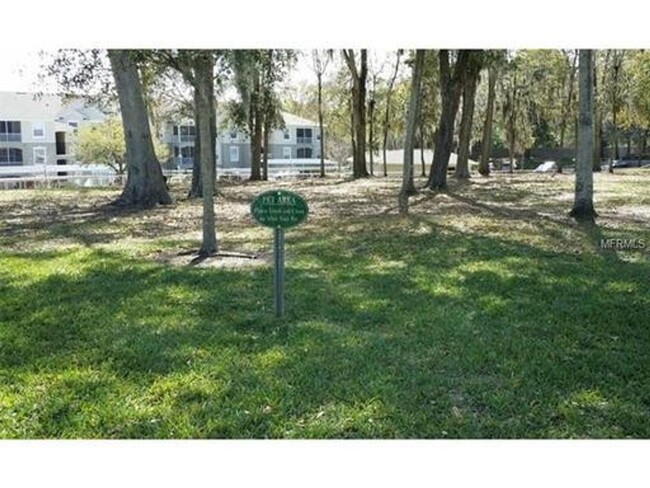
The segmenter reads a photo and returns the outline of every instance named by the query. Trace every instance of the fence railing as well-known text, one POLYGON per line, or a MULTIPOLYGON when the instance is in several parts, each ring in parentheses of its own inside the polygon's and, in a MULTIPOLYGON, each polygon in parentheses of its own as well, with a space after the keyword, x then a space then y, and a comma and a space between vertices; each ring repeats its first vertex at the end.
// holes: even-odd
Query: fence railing
MULTIPOLYGON (((82 187, 89 187, 119 185, 123 185, 126 180, 126 175, 118 175, 111 169, 102 165, 91 165, 68 164, 64 165, 28 165, 0 166, 0 188, 5 189, 45 187, 57 186, 65 183, 82 187)), ((320 159, 269 159, 268 164, 269 179, 303 178, 320 176, 320 159)), ((252 170, 247 167, 230 168, 217 166, 217 177, 225 179, 249 179, 252 170)), ((349 165, 343 165, 335 161, 325 160, 325 170, 327 175, 339 177, 346 176, 349 172, 349 165)), ((163 170, 163 174, 169 179, 185 178, 191 175, 192 169, 190 167, 185 169, 163 170)))
POLYGON ((111 169, 102 165, 28 165, 0 166, 0 188, 7 189, 45 187, 55 186, 65 183, 82 187, 90 187, 116 185, 122 185, 125 180, 125 175, 118 175, 111 169))

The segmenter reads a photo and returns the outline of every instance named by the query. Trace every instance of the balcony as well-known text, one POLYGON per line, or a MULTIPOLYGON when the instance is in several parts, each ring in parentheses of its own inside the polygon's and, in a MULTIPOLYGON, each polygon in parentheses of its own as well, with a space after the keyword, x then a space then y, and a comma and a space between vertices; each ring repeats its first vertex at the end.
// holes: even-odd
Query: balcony
POLYGON ((194 158, 192 157, 175 157, 175 160, 179 169, 181 169, 192 168, 194 163, 194 158))
POLYGON ((0 133, 0 142, 22 142, 22 134, 20 133, 0 133))
POLYGON ((298 136, 297 139, 297 144, 311 144, 313 143, 313 139, 311 136, 307 137, 303 136, 298 136))

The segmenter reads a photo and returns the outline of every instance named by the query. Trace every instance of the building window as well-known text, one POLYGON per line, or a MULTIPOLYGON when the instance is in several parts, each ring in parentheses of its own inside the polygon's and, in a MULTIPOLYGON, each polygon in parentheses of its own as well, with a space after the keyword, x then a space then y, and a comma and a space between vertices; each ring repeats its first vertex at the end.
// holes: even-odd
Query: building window
POLYGON ((291 153, 292 155, 291 147, 285 147, 287 146, 283 147, 283 158, 286 159, 291 159, 291 153))
POLYGON ((172 131, 174 136, 178 136, 178 126, 176 125, 174 125, 172 131))
POLYGON ((299 144, 311 144, 312 142, 312 129, 310 128, 299 128, 296 130, 297 142, 299 144))
POLYGON ((310 148, 298 148, 297 151, 297 158, 302 159, 308 159, 312 158, 312 149, 310 148))
POLYGON ((34 164, 46 164, 46 148, 44 147, 35 147, 33 150, 34 164))
POLYGON ((185 146, 181 148, 181 156, 184 158, 191 158, 193 159, 195 155, 195 148, 192 146, 185 146))
POLYGON ((195 126, 191 125, 179 125, 179 130, 181 142, 190 142, 194 140, 196 135, 196 130, 195 126))
POLYGON ((290 138, 290 134, 288 130, 284 130, 284 138, 285 140, 289 140, 290 138))
POLYGON ((230 158, 230 162, 236 163, 239 162, 239 147, 237 146, 231 146, 229 149, 230 158))
POLYGON ((36 139, 43 139, 45 136, 45 132, 44 123, 40 122, 34 122, 32 125, 32 130, 33 138, 36 139))
POLYGON ((234 140, 237 139, 237 131, 233 129, 231 129, 230 132, 230 139, 234 140))
POLYGON ((68 125, 71 127, 76 129, 77 127, 78 129, 78 122, 74 121, 70 121, 69 120, 68 125))
POLYGON ((21 122, 17 121, 0 121, 0 141, 7 142, 21 142, 21 122))
POLYGON ((17 148, 0 148, 0 165, 12 165, 18 163, 23 163, 23 153, 21 149, 17 148))

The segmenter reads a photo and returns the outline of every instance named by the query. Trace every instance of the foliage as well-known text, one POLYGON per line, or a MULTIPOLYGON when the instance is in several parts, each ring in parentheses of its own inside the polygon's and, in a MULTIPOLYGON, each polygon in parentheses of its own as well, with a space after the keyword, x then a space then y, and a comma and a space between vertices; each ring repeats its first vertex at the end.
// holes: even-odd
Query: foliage
POLYGON ((269 128, 283 128, 283 123, 280 112, 281 104, 276 92, 278 83, 285 78, 296 60, 296 53, 290 50, 276 50, 235 50, 228 53, 228 62, 233 72, 233 84, 237 91, 240 99, 231 101, 228 106, 228 112, 232 123, 250 136, 254 131, 255 118, 259 117, 270 122, 269 128))
MULTIPOLYGON (((87 164, 100 164, 108 166, 120 175, 126 171, 126 161, 124 133, 121 121, 115 117, 108 117, 104 122, 95 124, 85 124, 80 127, 74 140, 73 151, 80 163, 87 164)), ((169 156, 168 147, 160 142, 157 138, 154 138, 154 150, 159 161, 165 161, 169 156)))

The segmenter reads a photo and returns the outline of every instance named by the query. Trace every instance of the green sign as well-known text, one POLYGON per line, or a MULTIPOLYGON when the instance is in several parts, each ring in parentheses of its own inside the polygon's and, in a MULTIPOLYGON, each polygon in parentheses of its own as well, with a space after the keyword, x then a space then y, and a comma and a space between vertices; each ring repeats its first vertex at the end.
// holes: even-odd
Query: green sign
POLYGON ((308 211, 308 206, 305 200, 299 195, 293 192, 282 190, 271 190, 258 195, 253 201, 251 205, 251 213, 254 219, 259 223, 265 226, 280 229, 288 228, 299 224, 307 217, 308 211))

